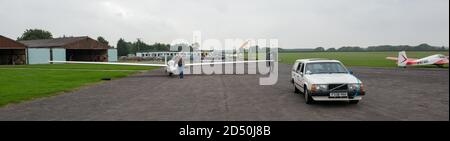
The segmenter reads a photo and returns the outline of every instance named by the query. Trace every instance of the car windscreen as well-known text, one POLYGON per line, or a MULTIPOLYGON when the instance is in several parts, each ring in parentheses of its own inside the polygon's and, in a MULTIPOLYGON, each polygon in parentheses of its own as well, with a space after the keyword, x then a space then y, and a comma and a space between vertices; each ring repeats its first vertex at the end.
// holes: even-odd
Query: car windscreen
POLYGON ((322 62, 320 63, 308 63, 306 66, 306 73, 313 74, 330 73, 348 73, 348 71, 343 67, 341 63, 333 62, 322 62))

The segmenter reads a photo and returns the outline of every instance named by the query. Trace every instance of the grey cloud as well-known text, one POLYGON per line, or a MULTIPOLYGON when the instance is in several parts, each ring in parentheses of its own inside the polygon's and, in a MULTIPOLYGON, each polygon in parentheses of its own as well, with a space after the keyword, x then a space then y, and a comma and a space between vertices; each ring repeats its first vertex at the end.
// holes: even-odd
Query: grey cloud
POLYGON ((281 46, 286 48, 309 47, 335 47, 347 45, 364 46, 386 44, 407 44, 414 45, 422 43, 428 43, 439 46, 449 46, 449 0, 281 0, 277 1, 269 0, 228 0, 220 1, 198 0, 62 0, 0 0, 0 16, 2 20, 0 24, 0 34, 13 38, 18 37, 27 28, 42 28, 52 31, 56 36, 73 35, 104 36, 113 43, 122 37, 128 40, 134 40, 139 37, 148 42, 170 42, 175 39, 182 38, 190 40, 195 29, 203 32, 204 38, 217 38, 222 40, 226 38, 279 38, 281 46))

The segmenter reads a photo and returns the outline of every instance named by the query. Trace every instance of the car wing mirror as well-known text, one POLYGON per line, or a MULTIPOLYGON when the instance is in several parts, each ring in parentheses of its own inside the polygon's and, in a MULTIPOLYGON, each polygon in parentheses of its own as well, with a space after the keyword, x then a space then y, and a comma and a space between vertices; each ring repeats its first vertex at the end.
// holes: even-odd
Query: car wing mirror
POLYGON ((354 74, 353 71, 349 70, 350 75, 351 74, 354 74))

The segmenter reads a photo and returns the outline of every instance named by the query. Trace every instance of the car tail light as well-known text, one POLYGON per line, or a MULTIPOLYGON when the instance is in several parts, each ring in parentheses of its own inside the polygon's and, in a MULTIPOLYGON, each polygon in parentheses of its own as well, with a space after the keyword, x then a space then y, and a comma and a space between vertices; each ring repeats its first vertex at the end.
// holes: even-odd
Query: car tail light
POLYGON ((364 86, 362 82, 360 85, 360 91, 363 92, 364 92, 364 86))

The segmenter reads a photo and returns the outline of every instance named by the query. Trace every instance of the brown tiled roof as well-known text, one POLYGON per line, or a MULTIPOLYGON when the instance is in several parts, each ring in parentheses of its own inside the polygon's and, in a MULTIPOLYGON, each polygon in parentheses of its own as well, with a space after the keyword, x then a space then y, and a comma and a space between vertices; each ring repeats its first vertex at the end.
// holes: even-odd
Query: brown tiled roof
POLYGON ((5 37, 1 35, 0 36, 0 49, 21 49, 27 47, 24 44, 20 43, 9 38, 5 37))
POLYGON ((47 47, 62 47, 67 45, 84 39, 88 39, 90 37, 84 36, 80 37, 68 37, 51 39, 35 40, 19 41, 24 44, 28 47, 32 48, 47 47))

